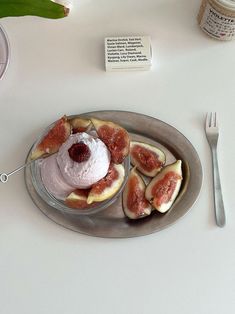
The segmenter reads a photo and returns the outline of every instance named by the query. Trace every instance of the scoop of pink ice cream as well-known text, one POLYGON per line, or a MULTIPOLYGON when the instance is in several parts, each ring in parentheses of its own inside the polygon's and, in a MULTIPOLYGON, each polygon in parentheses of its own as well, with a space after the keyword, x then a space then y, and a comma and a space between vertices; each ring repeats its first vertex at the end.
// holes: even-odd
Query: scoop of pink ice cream
POLYGON ((98 138, 90 135, 86 133, 77 133, 70 136, 62 145, 59 150, 57 154, 57 162, 59 166, 61 173, 63 177, 69 185, 76 187, 74 188, 85 189, 91 187, 95 183, 104 177, 107 173, 109 168, 110 162, 110 154, 105 144, 98 138), (69 154, 69 150, 73 144, 79 143, 81 142, 88 146, 90 152, 90 156, 88 160, 81 162, 77 162, 72 159, 69 154))
POLYGON ((41 166, 41 175, 43 183, 47 190, 54 196, 59 199, 64 199, 73 191, 77 188, 80 189, 87 189, 106 175, 108 171, 110 163, 110 154, 105 144, 98 138, 96 134, 93 136, 86 133, 79 133, 68 136, 70 137, 62 145, 57 154, 51 155, 43 160, 41 166), (72 159, 69 154, 69 150, 73 144, 79 143, 82 142, 89 147, 90 152, 90 156, 88 160, 81 162, 77 162, 72 159))
POLYGON ((56 154, 55 154, 43 159, 41 166, 41 174, 42 180, 44 185, 48 191, 50 193, 54 196, 59 199, 65 199, 73 190, 74 192, 74 187, 68 184, 63 177, 59 168, 58 165, 56 158, 56 154))

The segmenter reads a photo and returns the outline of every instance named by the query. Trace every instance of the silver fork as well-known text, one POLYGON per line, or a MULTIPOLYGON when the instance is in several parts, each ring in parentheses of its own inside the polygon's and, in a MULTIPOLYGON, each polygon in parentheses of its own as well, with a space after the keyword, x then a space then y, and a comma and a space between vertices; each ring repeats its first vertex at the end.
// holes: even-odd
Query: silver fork
POLYGON ((213 181, 214 203, 216 223, 219 227, 221 227, 225 226, 226 220, 223 200, 220 180, 218 164, 217 153, 217 145, 219 134, 218 120, 216 112, 214 113, 213 114, 212 112, 207 114, 206 121, 206 125, 205 129, 208 142, 210 146, 212 155, 213 175, 213 181))

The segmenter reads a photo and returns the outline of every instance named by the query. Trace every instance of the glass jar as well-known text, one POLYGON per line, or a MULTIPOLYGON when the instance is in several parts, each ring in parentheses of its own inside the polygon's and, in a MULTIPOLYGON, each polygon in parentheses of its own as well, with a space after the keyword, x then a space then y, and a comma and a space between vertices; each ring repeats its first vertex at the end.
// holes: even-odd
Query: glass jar
POLYGON ((210 36, 219 40, 231 40, 235 38, 235 0, 202 0, 202 1, 198 16, 198 21, 200 28, 210 36))

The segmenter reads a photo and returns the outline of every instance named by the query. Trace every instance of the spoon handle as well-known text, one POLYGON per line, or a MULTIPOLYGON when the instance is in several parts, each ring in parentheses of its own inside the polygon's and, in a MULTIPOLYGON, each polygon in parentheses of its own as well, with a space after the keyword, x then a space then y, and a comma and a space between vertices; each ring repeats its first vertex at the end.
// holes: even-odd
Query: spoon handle
POLYGON ((30 161, 19 167, 7 174, 8 176, 8 177, 12 175, 21 170, 32 163, 33 161, 34 163, 34 160, 30 160, 30 161))
POLYGON ((8 173, 9 174, 4 173, 0 174, 0 182, 5 183, 8 181, 9 177, 10 176, 18 172, 24 168, 29 165, 36 160, 31 160, 29 161, 23 165, 22 165, 14 170, 8 173))

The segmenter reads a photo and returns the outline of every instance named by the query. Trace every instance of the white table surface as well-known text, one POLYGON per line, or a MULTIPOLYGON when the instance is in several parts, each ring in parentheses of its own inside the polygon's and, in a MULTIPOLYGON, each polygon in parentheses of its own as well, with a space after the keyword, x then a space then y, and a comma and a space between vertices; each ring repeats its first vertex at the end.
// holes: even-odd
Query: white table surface
POLYGON ((127 239, 112 239, 96 238, 79 234, 60 227, 45 217, 32 202, 25 188, 23 172, 14 177, 6 184, 0 186, 0 314, 78 314, 133 314, 173 314, 226 314, 235 313, 235 231, 234 172, 235 144, 234 140, 235 92, 234 84, 235 74, 235 42, 222 42, 211 39, 198 28, 196 18, 200 1, 174 0, 99 0, 74 0, 74 7, 69 17, 59 20, 48 20, 34 17, 6 18, 0 21, 8 35, 11 47, 11 58, 8 70, 0 85, 0 144, 0 170, 9 171, 21 164, 38 133, 47 125, 62 115, 105 109, 114 109, 135 111, 156 117, 176 127, 192 142, 200 156, 204 173, 203 187, 198 200, 189 213, 174 225, 158 233, 142 237, 127 239), (152 40, 153 64, 151 71, 108 73, 104 71, 103 39, 107 36, 150 35, 152 40), (206 111, 218 111, 220 123, 219 162, 227 221, 225 229, 217 228, 214 221, 210 154, 203 128, 206 111))

